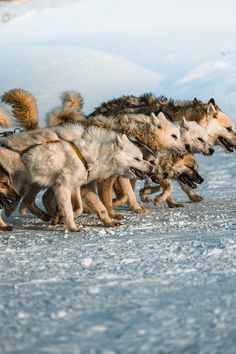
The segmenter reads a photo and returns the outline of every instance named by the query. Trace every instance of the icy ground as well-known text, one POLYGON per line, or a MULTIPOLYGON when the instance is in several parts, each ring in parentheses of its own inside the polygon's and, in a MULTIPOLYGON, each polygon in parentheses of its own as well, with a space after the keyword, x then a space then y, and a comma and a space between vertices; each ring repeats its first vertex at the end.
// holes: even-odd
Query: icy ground
POLYGON ((176 195, 178 199, 186 202, 185 208, 172 210, 165 205, 154 207, 149 202, 150 213, 146 216, 139 216, 123 209, 126 219, 123 225, 116 229, 105 229, 94 216, 83 216, 82 221, 85 226, 85 233, 63 233, 60 227, 49 226, 31 217, 23 219, 17 215, 11 220, 16 226, 14 233, 0 233, 0 264, 1 270, 0 293, 0 352, 29 354, 46 353, 172 353, 221 353, 234 354, 236 345, 236 219, 235 156, 225 156, 219 152, 215 156, 201 163, 201 174, 207 178, 199 191, 204 197, 204 201, 200 204, 187 203, 185 196, 179 190, 176 195))
MULTIPOLYGON (((186 196, 176 186, 175 193, 176 199, 187 203, 183 209, 169 209, 165 204, 155 208, 151 202, 146 205, 150 210, 148 215, 135 215, 125 208, 119 210, 127 217, 121 227, 105 229, 94 215, 85 215, 80 219, 86 230, 82 233, 66 233, 59 227, 53 227, 30 216, 22 219, 17 212, 9 221, 15 226, 13 233, 0 233, 0 354, 32 354, 45 353, 68 354, 124 354, 128 353, 169 354, 234 354, 236 350, 236 165, 235 154, 226 155, 218 148, 211 158, 198 157, 200 174, 206 179, 198 190, 205 200, 199 204, 188 203, 186 196)), ((80 90, 85 99, 85 111, 89 112, 103 100, 125 93, 138 94, 149 91, 179 98, 200 98, 207 101, 212 95, 227 113, 236 116, 236 61, 235 28, 181 29, 151 28, 105 31, 84 22, 97 0, 68 1, 68 6, 51 9, 53 0, 35 1, 23 1, 22 6, 0 3, 0 18, 10 13, 9 21, 0 23, 1 56, 0 94, 14 87, 22 87, 33 93, 38 99, 42 125, 45 121, 45 112, 59 103, 59 94, 66 89, 80 90)), ((97 6, 95 13, 105 27, 112 11, 108 1, 104 1, 109 11, 97 6)), ((214 0, 214 7, 204 8, 209 21, 217 19, 214 9, 218 6, 214 0)), ((159 20, 166 15, 166 22, 171 19, 171 7, 168 12, 160 11, 159 20)), ((147 6, 141 13, 154 12, 158 23, 159 7, 151 12, 147 6)), ((136 23, 135 10, 130 8, 130 18, 136 23)), ((67 3, 62 0, 56 5, 67 3)), ((120 0, 119 4, 129 3, 120 0)))

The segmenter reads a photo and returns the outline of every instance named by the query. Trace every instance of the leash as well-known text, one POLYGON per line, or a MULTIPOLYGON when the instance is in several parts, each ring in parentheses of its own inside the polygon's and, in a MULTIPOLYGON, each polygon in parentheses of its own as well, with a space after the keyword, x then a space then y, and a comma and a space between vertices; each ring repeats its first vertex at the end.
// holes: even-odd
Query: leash
POLYGON ((5 137, 19 133, 25 131, 19 128, 16 128, 12 131, 8 131, 0 132, 0 137, 5 137))
POLYGON ((87 170, 88 170, 88 166, 87 162, 84 157, 83 155, 77 146, 71 141, 67 141, 72 148, 75 152, 83 164, 86 169, 87 170))
MULTIPOLYGON (((88 164, 83 155, 77 146, 71 141, 67 141, 72 148, 75 152, 83 164, 87 171, 88 168, 88 164)), ((16 128, 12 131, 8 131, 0 132, 0 137, 8 137, 8 136, 23 132, 25 131, 19 128, 16 128)), ((4 144, 0 145, 2 146, 18 153, 22 156, 23 155, 31 149, 39 145, 35 145, 31 146, 20 152, 14 150, 8 146, 4 144)), ((59 141, 52 141, 50 142, 46 142, 49 143, 56 143, 59 141)))

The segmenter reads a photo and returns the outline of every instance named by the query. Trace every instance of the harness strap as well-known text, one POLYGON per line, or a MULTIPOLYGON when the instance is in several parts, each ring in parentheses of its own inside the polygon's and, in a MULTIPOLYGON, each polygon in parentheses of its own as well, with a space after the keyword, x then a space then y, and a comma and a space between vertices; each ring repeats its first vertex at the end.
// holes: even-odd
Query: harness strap
POLYGON ((87 162, 85 159, 83 155, 77 146, 71 141, 67 141, 75 152, 83 164, 87 171, 88 167, 87 162))

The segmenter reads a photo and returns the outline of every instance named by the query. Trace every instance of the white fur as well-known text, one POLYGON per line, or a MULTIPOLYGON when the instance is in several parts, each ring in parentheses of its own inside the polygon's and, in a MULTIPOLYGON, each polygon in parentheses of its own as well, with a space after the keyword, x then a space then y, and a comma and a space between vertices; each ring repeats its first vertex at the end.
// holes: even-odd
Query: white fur
POLYGON ((58 127, 53 129, 63 141, 50 144, 46 144, 34 147, 23 155, 22 160, 27 168, 31 179, 31 183, 36 183, 43 188, 48 187, 53 188, 59 210, 64 219, 66 226, 72 231, 76 230, 71 202, 71 192, 78 189, 82 185, 101 178, 103 179, 115 174, 124 175, 131 178, 129 171, 130 167, 136 168, 144 172, 149 172, 151 169, 149 162, 143 160, 141 151, 124 135, 121 136, 117 134, 98 127, 90 127, 86 129, 77 124, 66 127, 58 127), (78 156, 69 143, 69 141, 73 142, 80 150, 88 164, 88 171, 78 156))

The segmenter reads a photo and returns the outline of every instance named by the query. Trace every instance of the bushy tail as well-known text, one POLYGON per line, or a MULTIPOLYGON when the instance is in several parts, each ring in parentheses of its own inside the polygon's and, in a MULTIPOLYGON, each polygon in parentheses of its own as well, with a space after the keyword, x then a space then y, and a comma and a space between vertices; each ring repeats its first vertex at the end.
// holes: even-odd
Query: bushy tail
POLYGON ((39 121, 37 104, 36 100, 28 91, 21 89, 13 89, 3 94, 1 98, 2 102, 9 104, 12 108, 12 114, 18 124, 23 127, 30 130, 39 129, 39 121))
POLYGON ((68 124, 70 123, 81 122, 87 121, 87 120, 81 112, 77 112, 68 110, 64 110, 63 108, 55 108, 47 114, 47 126, 49 127, 68 124))
POLYGON ((99 127, 104 128, 108 130, 114 130, 118 131, 120 128, 119 119, 115 117, 106 117, 100 114, 88 119, 88 123, 99 127))
POLYGON ((78 122, 86 122, 87 120, 84 114, 83 115, 82 108, 84 103, 83 99, 81 95, 75 91, 71 90, 72 91, 67 91, 62 94, 61 96, 62 102, 62 106, 54 109, 47 114, 47 126, 49 127, 61 125, 78 122))
POLYGON ((3 127, 9 127, 13 126, 13 121, 12 123, 11 115, 7 112, 1 108, 0 109, 0 126, 3 127))
POLYGON ((77 93, 76 91, 70 90, 72 91, 67 91, 62 94, 61 97, 63 105, 63 107, 65 110, 76 111, 78 112, 82 110, 84 103, 83 97, 82 97, 80 93, 77 93))

